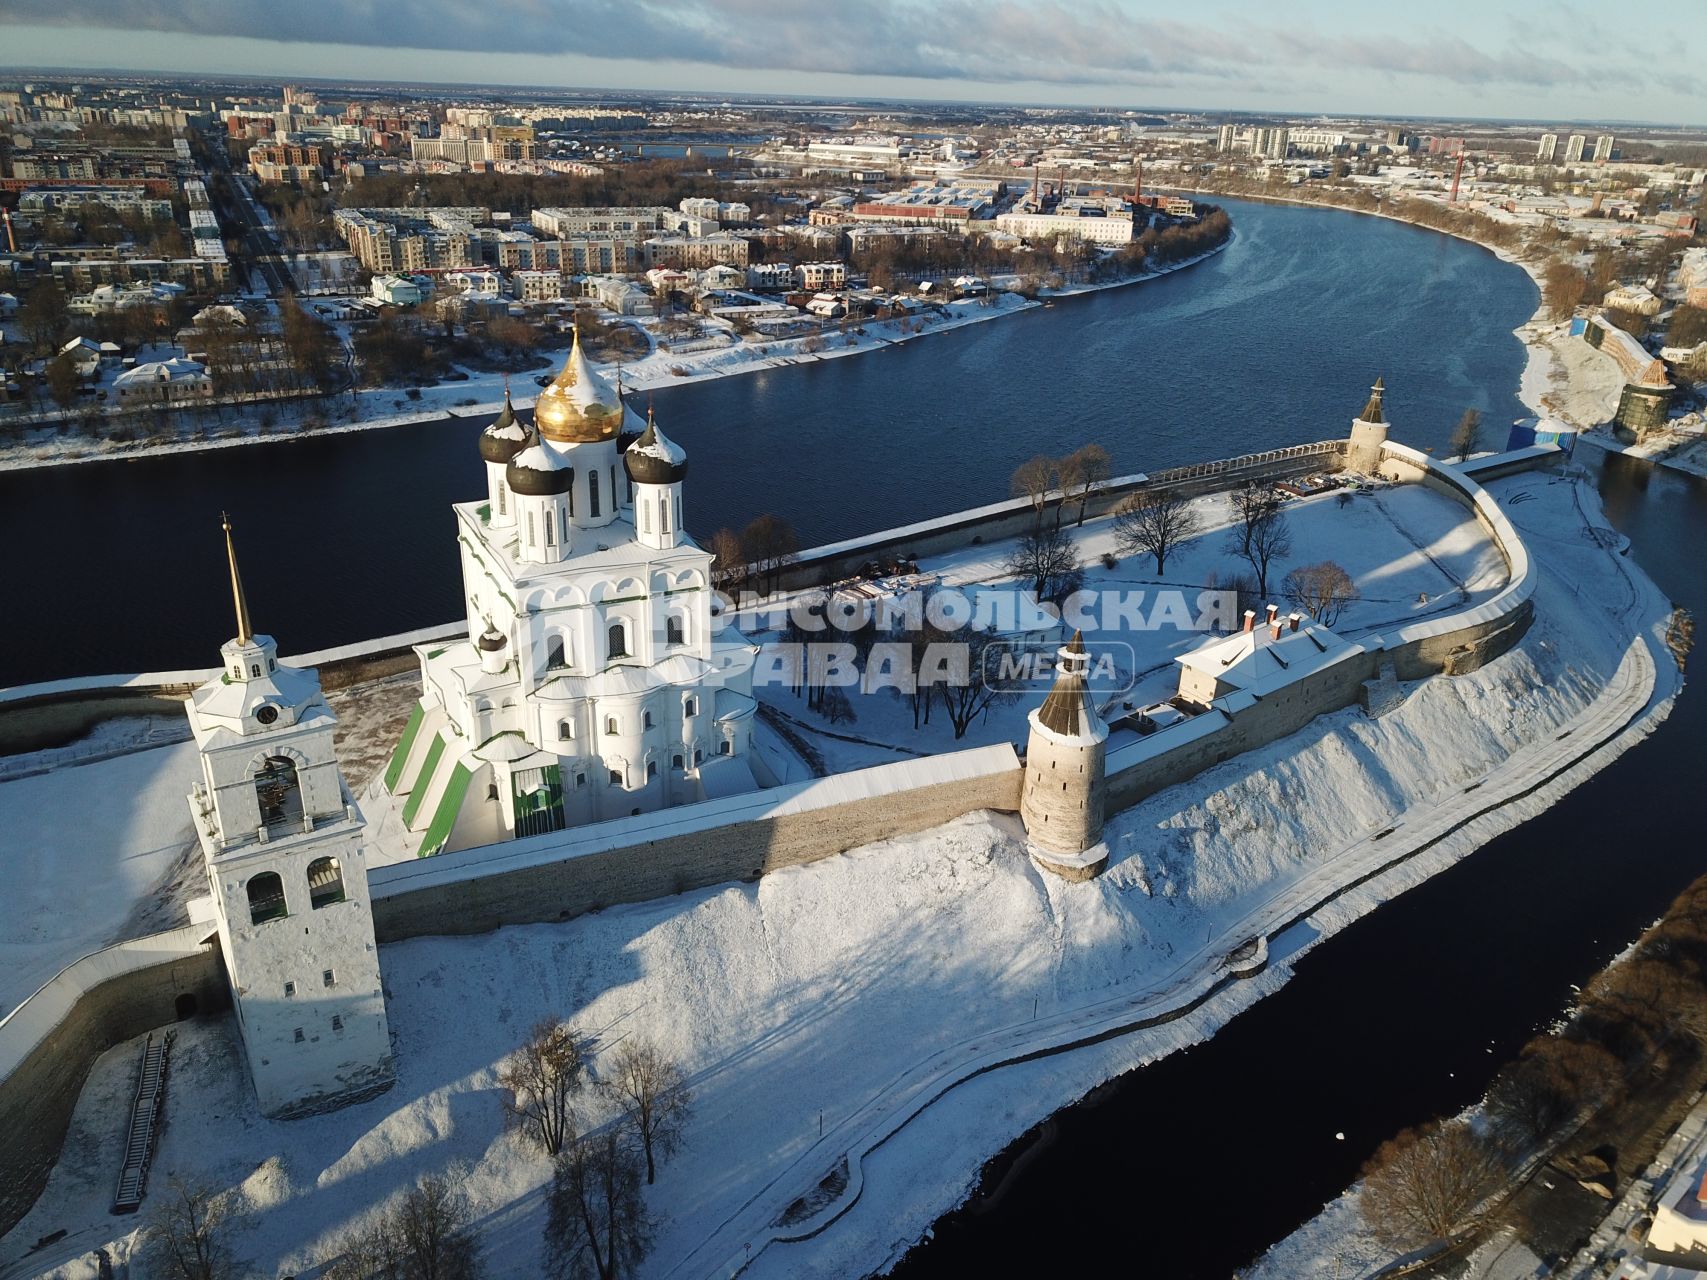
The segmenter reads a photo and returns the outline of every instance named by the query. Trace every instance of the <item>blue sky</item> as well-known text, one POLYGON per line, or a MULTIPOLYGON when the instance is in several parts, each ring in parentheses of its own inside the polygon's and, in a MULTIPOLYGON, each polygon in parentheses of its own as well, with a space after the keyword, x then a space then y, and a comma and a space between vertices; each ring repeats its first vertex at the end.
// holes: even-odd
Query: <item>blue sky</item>
POLYGON ((1309 112, 1707 123, 1707 0, 1625 0, 1622 4, 1502 0, 1204 0, 1196 5, 1145 0, 516 0, 0 0, 0 62, 12 66, 51 65, 344 78, 963 99, 1309 112))

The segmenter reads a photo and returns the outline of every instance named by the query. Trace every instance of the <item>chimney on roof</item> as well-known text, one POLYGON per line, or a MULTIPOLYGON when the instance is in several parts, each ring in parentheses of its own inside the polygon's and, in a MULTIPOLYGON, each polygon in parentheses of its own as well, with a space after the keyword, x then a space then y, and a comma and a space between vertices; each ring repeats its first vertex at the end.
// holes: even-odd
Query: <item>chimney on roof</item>
POLYGON ((1278 607, 1272 603, 1267 606, 1267 623, 1272 641, 1277 640, 1281 637, 1281 624, 1278 617, 1278 607))
POLYGON ((1246 634, 1252 632, 1254 628, 1256 615, 1254 610, 1246 609, 1243 615, 1244 621, 1243 630, 1246 634))
POLYGON ((1298 612, 1294 611, 1288 616, 1289 628, 1291 632, 1298 632, 1302 619, 1302 615, 1298 612))

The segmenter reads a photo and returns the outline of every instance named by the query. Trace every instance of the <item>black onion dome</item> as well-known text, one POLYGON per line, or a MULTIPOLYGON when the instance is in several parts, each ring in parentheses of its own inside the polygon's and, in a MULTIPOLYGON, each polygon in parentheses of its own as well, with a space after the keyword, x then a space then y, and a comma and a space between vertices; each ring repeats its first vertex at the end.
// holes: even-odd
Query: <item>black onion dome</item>
POLYGON ((646 430, 623 453, 624 466, 629 477, 634 483, 660 485, 680 482, 688 472, 686 452, 657 429, 654 421, 649 415, 646 430))
POLYGON ((501 413, 480 434, 478 445, 480 455, 486 463, 505 464, 528 445, 528 434, 516 418, 507 392, 501 413))
POLYGON ((516 494, 526 496, 555 496, 568 493, 573 485, 575 472, 564 454, 540 439, 536 432, 529 432, 525 447, 508 462, 505 475, 507 486, 516 494))
POLYGON ((508 643, 505 635, 489 625, 487 629, 479 636, 476 643, 480 650, 488 652, 495 652, 504 649, 508 643))

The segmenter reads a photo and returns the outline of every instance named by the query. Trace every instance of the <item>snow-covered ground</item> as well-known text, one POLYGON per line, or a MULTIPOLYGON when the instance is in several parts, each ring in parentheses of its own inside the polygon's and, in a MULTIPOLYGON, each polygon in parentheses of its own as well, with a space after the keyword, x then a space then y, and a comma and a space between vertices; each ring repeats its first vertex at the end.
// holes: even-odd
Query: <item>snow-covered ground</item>
POLYGON ((199 756, 189 742, 126 754, 97 764, 71 765, 0 783, 0 883, 5 884, 5 909, 0 912, 0 1017, 9 1012, 67 964, 119 938, 166 927, 148 908, 194 842, 186 796, 199 773, 199 756))
MULTIPOLYGON (((1485 601, 1505 586, 1505 565, 1485 532, 1453 500, 1419 485, 1358 492, 1343 506, 1337 492, 1291 501, 1284 507, 1293 550, 1273 568, 1270 585, 1276 589, 1288 568, 1330 560, 1342 564, 1362 592, 1333 627, 1343 635, 1358 637, 1485 601)), ((1134 630, 1110 600, 1115 593, 1144 592, 1140 616, 1150 620, 1162 593, 1179 591, 1196 617, 1201 590, 1249 569, 1226 549, 1227 532, 1234 519, 1229 497, 1211 494, 1193 503, 1201 531, 1169 557, 1164 575, 1156 576, 1152 558, 1130 555, 1107 569, 1099 559, 1106 553, 1120 554, 1111 520, 1092 520, 1071 529, 1085 573, 1084 590, 1095 594, 1093 625, 1084 627, 1086 641, 1111 653, 1136 682, 1120 699, 1142 707, 1173 696, 1179 683, 1175 657, 1211 637, 1173 625, 1134 630)), ((794 725, 836 771, 893 762, 899 755, 920 755, 1003 741, 1024 743, 1027 714, 1042 696, 997 705, 974 722, 959 742, 940 707, 915 731, 911 699, 892 689, 847 692, 856 720, 832 725, 790 688, 770 685, 757 690, 762 700, 794 725)), ((992 583, 1013 587, 1004 567, 1014 543, 1004 540, 920 560, 920 579, 973 592, 992 583)), ((744 613, 740 624, 747 635, 772 646, 782 643, 773 609, 744 613)), ((1058 627, 1051 633, 1064 641, 1072 629, 1058 627)), ((1289 609, 1277 588, 1273 599, 1289 609)))
MULTIPOLYGON (((1068 885, 1033 868, 1014 819, 986 814, 747 883, 476 937, 417 939, 382 951, 400 1081, 386 1096, 329 1116, 280 1124, 255 1117, 229 1019, 183 1025, 155 1175, 196 1174, 245 1190, 257 1213, 238 1250, 264 1273, 306 1270, 339 1230, 418 1173, 463 1160, 495 1275, 536 1273, 547 1163, 503 1134, 494 1070, 539 1016, 563 1016, 610 1046, 629 1033, 652 1037, 689 1071, 699 1100, 684 1150, 663 1167, 649 1200, 662 1222, 646 1275, 708 1275, 752 1252, 755 1275, 844 1276, 883 1266, 969 1191, 982 1161, 1035 1122, 1104 1079, 1199 1038, 1288 977, 1287 961, 1325 935, 1540 808, 1637 738, 1676 688, 1677 670, 1658 647, 1666 602, 1600 541, 1584 538, 1571 484, 1531 475, 1500 484, 1543 564, 1536 625, 1518 648, 1474 675, 1411 685, 1403 705, 1376 721, 1351 708, 1149 799, 1109 823, 1110 869, 1096 881, 1068 885), (1212 982, 1226 950, 1410 843, 1418 854, 1273 938, 1269 972, 1220 993, 1189 1017, 955 1083, 989 1054, 1081 1040, 1089 1029, 1167 1009, 1212 982), (858 1200, 808 1241, 770 1242, 777 1217, 848 1155, 858 1200), (1398 825, 1373 854, 1372 833, 1398 825), (1549 778, 1533 796, 1497 804, 1549 778)), ((0 1274, 89 1274, 51 1266, 113 1240, 122 1258, 130 1223, 105 1214, 135 1045, 116 1048, 97 1064, 74 1118, 67 1151, 40 1203, 0 1245, 0 1274), (21 1258, 30 1243, 61 1228, 71 1234, 31 1264, 21 1258)))

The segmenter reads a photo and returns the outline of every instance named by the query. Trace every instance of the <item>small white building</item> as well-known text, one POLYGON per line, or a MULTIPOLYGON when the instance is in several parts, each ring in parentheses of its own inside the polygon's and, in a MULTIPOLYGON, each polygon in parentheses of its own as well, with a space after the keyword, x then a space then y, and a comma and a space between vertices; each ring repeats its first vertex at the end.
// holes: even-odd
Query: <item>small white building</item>
POLYGON ((635 282, 618 276, 602 276, 594 280, 594 291, 600 305, 621 316, 649 316, 655 313, 655 301, 652 294, 635 282))
POLYGON ((118 375, 113 384, 119 403, 127 406, 142 403, 167 403, 209 398, 213 395, 213 380, 204 364, 182 357, 141 364, 118 375))
POLYGON ((1648 1250, 1655 1253, 1679 1255, 1707 1263, 1707 1166, 1702 1146, 1699 1141, 1662 1196, 1654 1214, 1647 1242, 1648 1250))
POLYGON ((422 302, 424 295, 422 288, 414 281, 406 277, 394 275, 375 276, 370 285, 370 296, 377 302, 388 305, 401 306, 414 306, 422 302))
POLYGON ((820 261, 800 264, 794 268, 795 279, 801 289, 813 291, 840 289, 846 287, 847 273, 846 264, 838 261, 820 261))
POLYGON ((564 299, 564 279, 561 271, 523 270, 513 273, 512 279, 515 295, 522 302, 537 303, 560 301, 564 299))
POLYGON ((1254 611, 1246 611, 1243 631, 1210 642, 1175 658, 1180 668, 1178 695, 1181 700, 1205 709, 1219 699, 1236 693, 1259 699, 1332 664, 1359 648, 1320 624, 1306 623, 1297 612, 1281 619, 1276 606, 1269 605, 1265 622, 1259 627, 1254 611))
POLYGON ((785 290, 793 287, 796 279, 794 266, 786 263, 764 263, 762 264, 749 264, 745 269, 745 286, 750 289, 761 290, 785 290))
POLYGON ((86 337, 78 337, 70 340, 61 347, 59 354, 60 358, 68 358, 79 379, 92 379, 100 369, 103 359, 103 344, 86 337))

